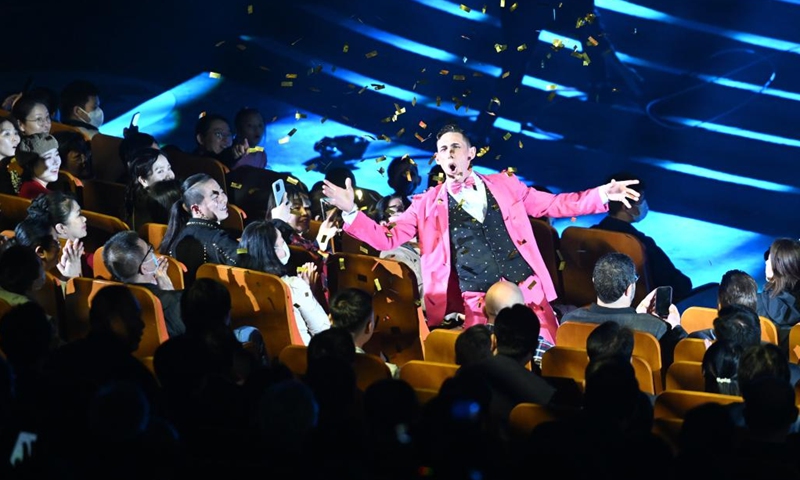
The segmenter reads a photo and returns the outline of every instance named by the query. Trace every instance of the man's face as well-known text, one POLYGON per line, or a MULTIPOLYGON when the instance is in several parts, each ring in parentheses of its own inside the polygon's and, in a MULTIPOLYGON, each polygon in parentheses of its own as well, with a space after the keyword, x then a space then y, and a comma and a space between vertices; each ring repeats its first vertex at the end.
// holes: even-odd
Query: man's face
POLYGON ((464 136, 460 133, 448 132, 443 135, 437 142, 436 163, 443 168, 445 176, 452 181, 461 182, 465 180, 471 173, 471 160, 476 156, 476 148, 473 146, 469 146, 464 136))

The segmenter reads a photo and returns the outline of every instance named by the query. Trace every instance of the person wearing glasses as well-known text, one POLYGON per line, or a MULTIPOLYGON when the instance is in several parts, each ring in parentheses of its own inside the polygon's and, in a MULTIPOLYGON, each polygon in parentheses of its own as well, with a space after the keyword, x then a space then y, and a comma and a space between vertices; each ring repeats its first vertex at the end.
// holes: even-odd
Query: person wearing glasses
POLYGON ((248 141, 234 143, 229 122, 222 115, 210 113, 204 115, 197 121, 195 129, 197 146, 193 153, 195 155, 214 158, 225 165, 232 170, 237 162, 248 152, 249 146, 248 141))
POLYGON ((51 129, 51 114, 46 104, 40 99, 24 95, 15 102, 11 112, 13 117, 18 121, 20 133, 24 136, 40 133, 49 134, 51 129))
POLYGON ((117 281, 144 287, 151 291, 161 301, 167 330, 170 337, 184 333, 186 329, 181 317, 180 303, 182 290, 176 290, 167 274, 168 261, 167 257, 156 255, 155 248, 143 240, 135 231, 130 230, 116 233, 105 243, 103 250, 103 262, 117 281))

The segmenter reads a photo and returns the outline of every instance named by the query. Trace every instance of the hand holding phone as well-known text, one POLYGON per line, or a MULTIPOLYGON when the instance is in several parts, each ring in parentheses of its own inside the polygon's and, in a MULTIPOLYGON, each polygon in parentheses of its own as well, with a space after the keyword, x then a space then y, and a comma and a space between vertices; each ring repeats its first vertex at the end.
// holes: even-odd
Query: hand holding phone
POLYGON ((282 204, 285 194, 285 185, 283 179, 279 179, 272 183, 273 197, 275 200, 275 205, 278 206, 282 204))
POLYGON ((654 304, 655 302, 654 313, 662 318, 667 318, 669 315, 669 310, 672 303, 672 286, 663 286, 656 289, 654 304))

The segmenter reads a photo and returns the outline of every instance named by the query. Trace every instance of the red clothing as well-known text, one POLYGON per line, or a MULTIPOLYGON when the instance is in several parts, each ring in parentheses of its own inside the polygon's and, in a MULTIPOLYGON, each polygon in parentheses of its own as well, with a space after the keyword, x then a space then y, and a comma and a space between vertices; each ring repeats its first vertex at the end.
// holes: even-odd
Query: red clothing
POLYGON ((41 194, 47 194, 52 191, 48 189, 39 182, 35 180, 29 180, 22 183, 18 192, 18 196, 28 199, 33 200, 41 194))

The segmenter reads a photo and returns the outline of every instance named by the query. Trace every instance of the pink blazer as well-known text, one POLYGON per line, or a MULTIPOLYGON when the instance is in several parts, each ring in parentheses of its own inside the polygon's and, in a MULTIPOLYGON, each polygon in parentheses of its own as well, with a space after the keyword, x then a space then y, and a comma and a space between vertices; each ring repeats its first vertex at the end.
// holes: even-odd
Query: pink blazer
MULTIPOLYGON (((379 225, 362 212, 358 213, 353 223, 344 226, 344 230, 379 250, 391 250, 417 236, 421 251, 421 265, 428 326, 439 326, 446 314, 454 311, 463 312, 463 303, 451 261, 449 230, 447 189, 442 184, 414 197, 411 205, 397 220, 392 230, 379 225)), ((485 176, 479 175, 496 199, 509 234, 522 256, 539 276, 541 285, 549 302, 556 298, 555 289, 535 241, 529 217, 547 216, 556 218, 606 212, 608 208, 602 201, 598 188, 575 193, 551 194, 528 187, 514 176, 502 173, 485 176)))

